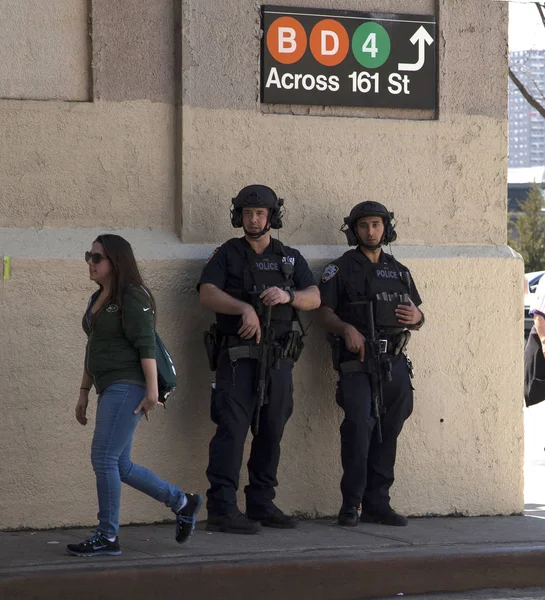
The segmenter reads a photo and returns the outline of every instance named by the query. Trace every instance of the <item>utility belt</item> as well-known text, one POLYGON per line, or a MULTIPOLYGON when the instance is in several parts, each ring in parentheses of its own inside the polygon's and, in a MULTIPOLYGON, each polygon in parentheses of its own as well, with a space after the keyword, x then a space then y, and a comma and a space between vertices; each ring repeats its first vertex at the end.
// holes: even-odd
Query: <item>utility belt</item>
MULTIPOLYGON (((262 346, 256 343, 252 340, 246 340, 238 336, 221 334, 215 323, 210 326, 209 330, 204 332, 204 343, 209 363, 210 370, 214 372, 217 368, 217 362, 221 348, 227 349, 228 354, 231 361, 235 361, 246 358, 260 360, 262 355, 262 346)), ((282 334, 280 338, 271 342, 271 362, 275 364, 278 360, 287 358, 292 359, 295 363, 299 358, 304 346, 303 336, 297 331, 290 331, 282 334)))
MULTIPOLYGON (((359 372, 370 374, 372 369, 369 366, 370 362, 362 362, 358 360, 351 360, 340 363, 338 371, 343 375, 359 372)), ((384 375, 387 381, 391 381, 391 364, 389 361, 385 361, 381 366, 384 372, 384 375)), ((414 370, 411 358, 406 353, 404 356, 409 373, 410 378, 414 380, 414 370)))
POLYGON ((401 346, 399 343, 399 339, 394 339, 382 338, 377 340, 378 346, 378 354, 386 354, 397 355, 401 353, 407 345, 408 341, 403 340, 401 346))
MULTIPOLYGON (((367 361, 364 363, 358 360, 343 360, 343 355, 346 355, 347 350, 343 339, 339 336, 332 334, 328 334, 327 338, 331 346, 333 367, 339 372, 352 372, 365 370, 367 361), (348 365, 354 362, 354 365, 349 366, 343 368, 343 365, 348 365), (346 369, 355 369, 350 371, 346 371, 346 369), (359 365, 356 370, 355 365, 359 365)), ((380 336, 376 341, 378 354, 396 356, 405 352, 411 336, 410 331, 404 331, 397 334, 380 336)))
MULTIPOLYGON (((259 360, 261 353, 261 346, 250 340, 246 340, 238 336, 227 335, 222 338, 221 343, 221 347, 226 348, 231 361, 236 361, 245 358, 259 360)), ((278 353, 278 349, 275 341, 273 351, 275 358, 278 353)))

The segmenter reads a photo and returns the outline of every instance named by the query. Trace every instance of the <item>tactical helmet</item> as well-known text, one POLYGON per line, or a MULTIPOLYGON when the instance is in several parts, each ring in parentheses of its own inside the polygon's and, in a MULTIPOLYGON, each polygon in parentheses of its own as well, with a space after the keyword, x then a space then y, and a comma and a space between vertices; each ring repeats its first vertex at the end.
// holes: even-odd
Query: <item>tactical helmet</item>
POLYGON ((385 228, 382 240, 379 245, 385 244, 389 244, 397 239, 397 234, 392 223, 394 216, 394 212, 389 212, 383 204, 372 201, 366 201, 358 204, 352 208, 348 217, 344 217, 344 224, 341 230, 345 233, 349 245, 354 246, 362 245, 357 233, 356 228, 358 220, 363 217, 374 216, 378 216, 382 218, 385 228))
POLYGON ((278 197, 274 191, 269 187, 264 185, 255 184, 244 187, 236 197, 232 199, 231 216, 231 220, 232 226, 237 228, 242 227, 243 223, 242 218, 242 209, 245 207, 264 207, 269 209, 269 226, 262 232, 265 233, 269 228, 276 229, 280 229, 282 225, 283 208, 284 200, 278 197))

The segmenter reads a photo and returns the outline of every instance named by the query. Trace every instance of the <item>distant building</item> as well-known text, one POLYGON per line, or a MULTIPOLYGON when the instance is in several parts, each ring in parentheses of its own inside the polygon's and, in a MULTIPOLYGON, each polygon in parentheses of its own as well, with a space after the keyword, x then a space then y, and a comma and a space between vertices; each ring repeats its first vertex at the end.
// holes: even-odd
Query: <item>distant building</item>
MULTIPOLYGON (((509 163, 509 168, 545 167, 545 120, 526 100, 510 79, 509 82, 509 163)), ((527 51, 510 52, 510 65, 519 78, 527 87, 532 94, 538 97, 545 95, 545 50, 527 50, 527 51)))

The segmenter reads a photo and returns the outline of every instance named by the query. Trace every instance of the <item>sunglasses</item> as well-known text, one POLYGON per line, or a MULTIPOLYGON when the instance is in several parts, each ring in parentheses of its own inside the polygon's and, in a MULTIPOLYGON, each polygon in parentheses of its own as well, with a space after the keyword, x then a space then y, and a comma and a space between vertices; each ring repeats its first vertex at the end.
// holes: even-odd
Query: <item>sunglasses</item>
POLYGON ((86 250, 85 255, 85 261, 88 263, 90 259, 94 264, 99 264, 103 259, 107 259, 107 257, 99 253, 92 253, 86 250))

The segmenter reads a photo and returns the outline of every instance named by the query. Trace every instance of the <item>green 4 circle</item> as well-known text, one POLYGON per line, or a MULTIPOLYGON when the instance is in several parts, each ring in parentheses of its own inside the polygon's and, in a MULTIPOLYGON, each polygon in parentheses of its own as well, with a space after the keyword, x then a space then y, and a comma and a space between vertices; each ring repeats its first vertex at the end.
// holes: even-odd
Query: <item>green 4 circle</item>
POLYGON ((389 57, 391 50, 391 45, 390 38, 384 27, 377 23, 373 22, 368 22, 359 26, 354 33, 352 40, 352 51, 356 60, 364 67, 370 69, 377 68, 383 65, 389 57))

